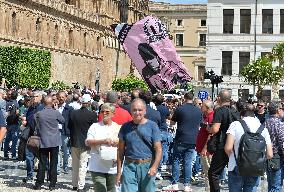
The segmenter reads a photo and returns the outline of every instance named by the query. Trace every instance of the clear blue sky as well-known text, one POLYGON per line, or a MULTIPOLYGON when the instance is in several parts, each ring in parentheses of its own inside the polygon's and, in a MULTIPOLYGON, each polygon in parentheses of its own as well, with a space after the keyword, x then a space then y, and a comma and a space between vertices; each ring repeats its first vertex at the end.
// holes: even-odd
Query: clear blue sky
POLYGON ((163 2, 177 4, 187 4, 202 3, 207 3, 207 0, 154 0, 152 1, 159 2, 163 2))

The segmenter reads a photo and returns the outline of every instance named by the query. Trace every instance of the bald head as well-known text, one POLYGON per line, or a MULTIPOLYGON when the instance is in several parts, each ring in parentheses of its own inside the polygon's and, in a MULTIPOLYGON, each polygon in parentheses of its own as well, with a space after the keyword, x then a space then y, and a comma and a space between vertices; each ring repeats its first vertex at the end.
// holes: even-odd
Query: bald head
POLYGON ((131 108, 132 108, 137 105, 141 105, 142 107, 146 109, 146 104, 144 100, 139 98, 137 98, 133 100, 131 104, 131 108))
POLYGON ((226 89, 221 91, 220 90, 219 96, 220 102, 223 103, 230 102, 231 100, 231 93, 227 90, 226 89))
POLYGON ((53 97, 49 95, 48 95, 44 97, 44 102, 45 106, 52 107, 53 107, 53 97))

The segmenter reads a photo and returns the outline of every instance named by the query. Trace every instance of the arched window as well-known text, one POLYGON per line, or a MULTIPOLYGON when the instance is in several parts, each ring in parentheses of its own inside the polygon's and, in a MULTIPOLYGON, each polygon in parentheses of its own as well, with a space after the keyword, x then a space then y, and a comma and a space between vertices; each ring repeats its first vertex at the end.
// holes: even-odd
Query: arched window
POLYGON ((41 26, 41 22, 39 18, 37 18, 36 23, 36 27, 35 25, 36 29, 36 41, 39 41, 40 39, 41 26))
POLYGON ((56 23, 54 30, 54 39, 53 39, 55 47, 58 43, 59 35, 59 28, 57 24, 56 23))
POLYGON ((69 31, 68 37, 69 41, 68 39, 69 45, 69 49, 73 49, 74 47, 74 40, 73 31, 71 28, 69 31))
POLYGON ((14 37, 17 33, 17 21, 16 14, 14 11, 12 14, 12 27, 11 28, 12 34, 14 37))
POLYGON ((84 32, 84 50, 86 53, 87 49, 87 32, 84 32))
POLYGON ((101 50, 101 40, 100 36, 97 36, 97 53, 100 54, 101 50))
POLYGON ((39 18, 37 18, 36 23, 36 32, 40 32, 41 30, 41 22, 39 18))

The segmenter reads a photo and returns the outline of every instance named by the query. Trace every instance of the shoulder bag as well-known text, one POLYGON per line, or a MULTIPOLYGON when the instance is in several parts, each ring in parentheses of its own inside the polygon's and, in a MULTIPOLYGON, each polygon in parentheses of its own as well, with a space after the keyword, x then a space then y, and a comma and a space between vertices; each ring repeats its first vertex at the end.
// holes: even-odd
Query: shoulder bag
POLYGON ((39 155, 40 143, 40 137, 38 136, 39 122, 39 116, 37 112, 35 115, 35 128, 34 135, 30 137, 29 138, 27 141, 27 146, 28 150, 32 152, 37 156, 39 155))
MULTIPOLYGON (((273 153, 273 155, 272 159, 267 159, 267 170, 270 171, 277 171, 281 169, 281 158, 278 152, 279 151, 278 148, 276 153, 273 153)), ((276 141, 279 148, 278 138, 276 138, 276 141)), ((265 127, 267 126, 267 122, 265 122, 265 127)))

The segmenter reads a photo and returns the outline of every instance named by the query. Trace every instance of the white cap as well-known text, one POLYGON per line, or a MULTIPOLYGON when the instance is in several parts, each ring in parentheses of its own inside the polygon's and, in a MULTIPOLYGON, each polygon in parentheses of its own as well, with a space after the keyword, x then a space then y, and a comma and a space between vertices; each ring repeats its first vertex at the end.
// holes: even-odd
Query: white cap
POLYGON ((81 99, 81 100, 82 103, 86 103, 91 102, 92 98, 91 98, 90 94, 84 94, 81 99))

